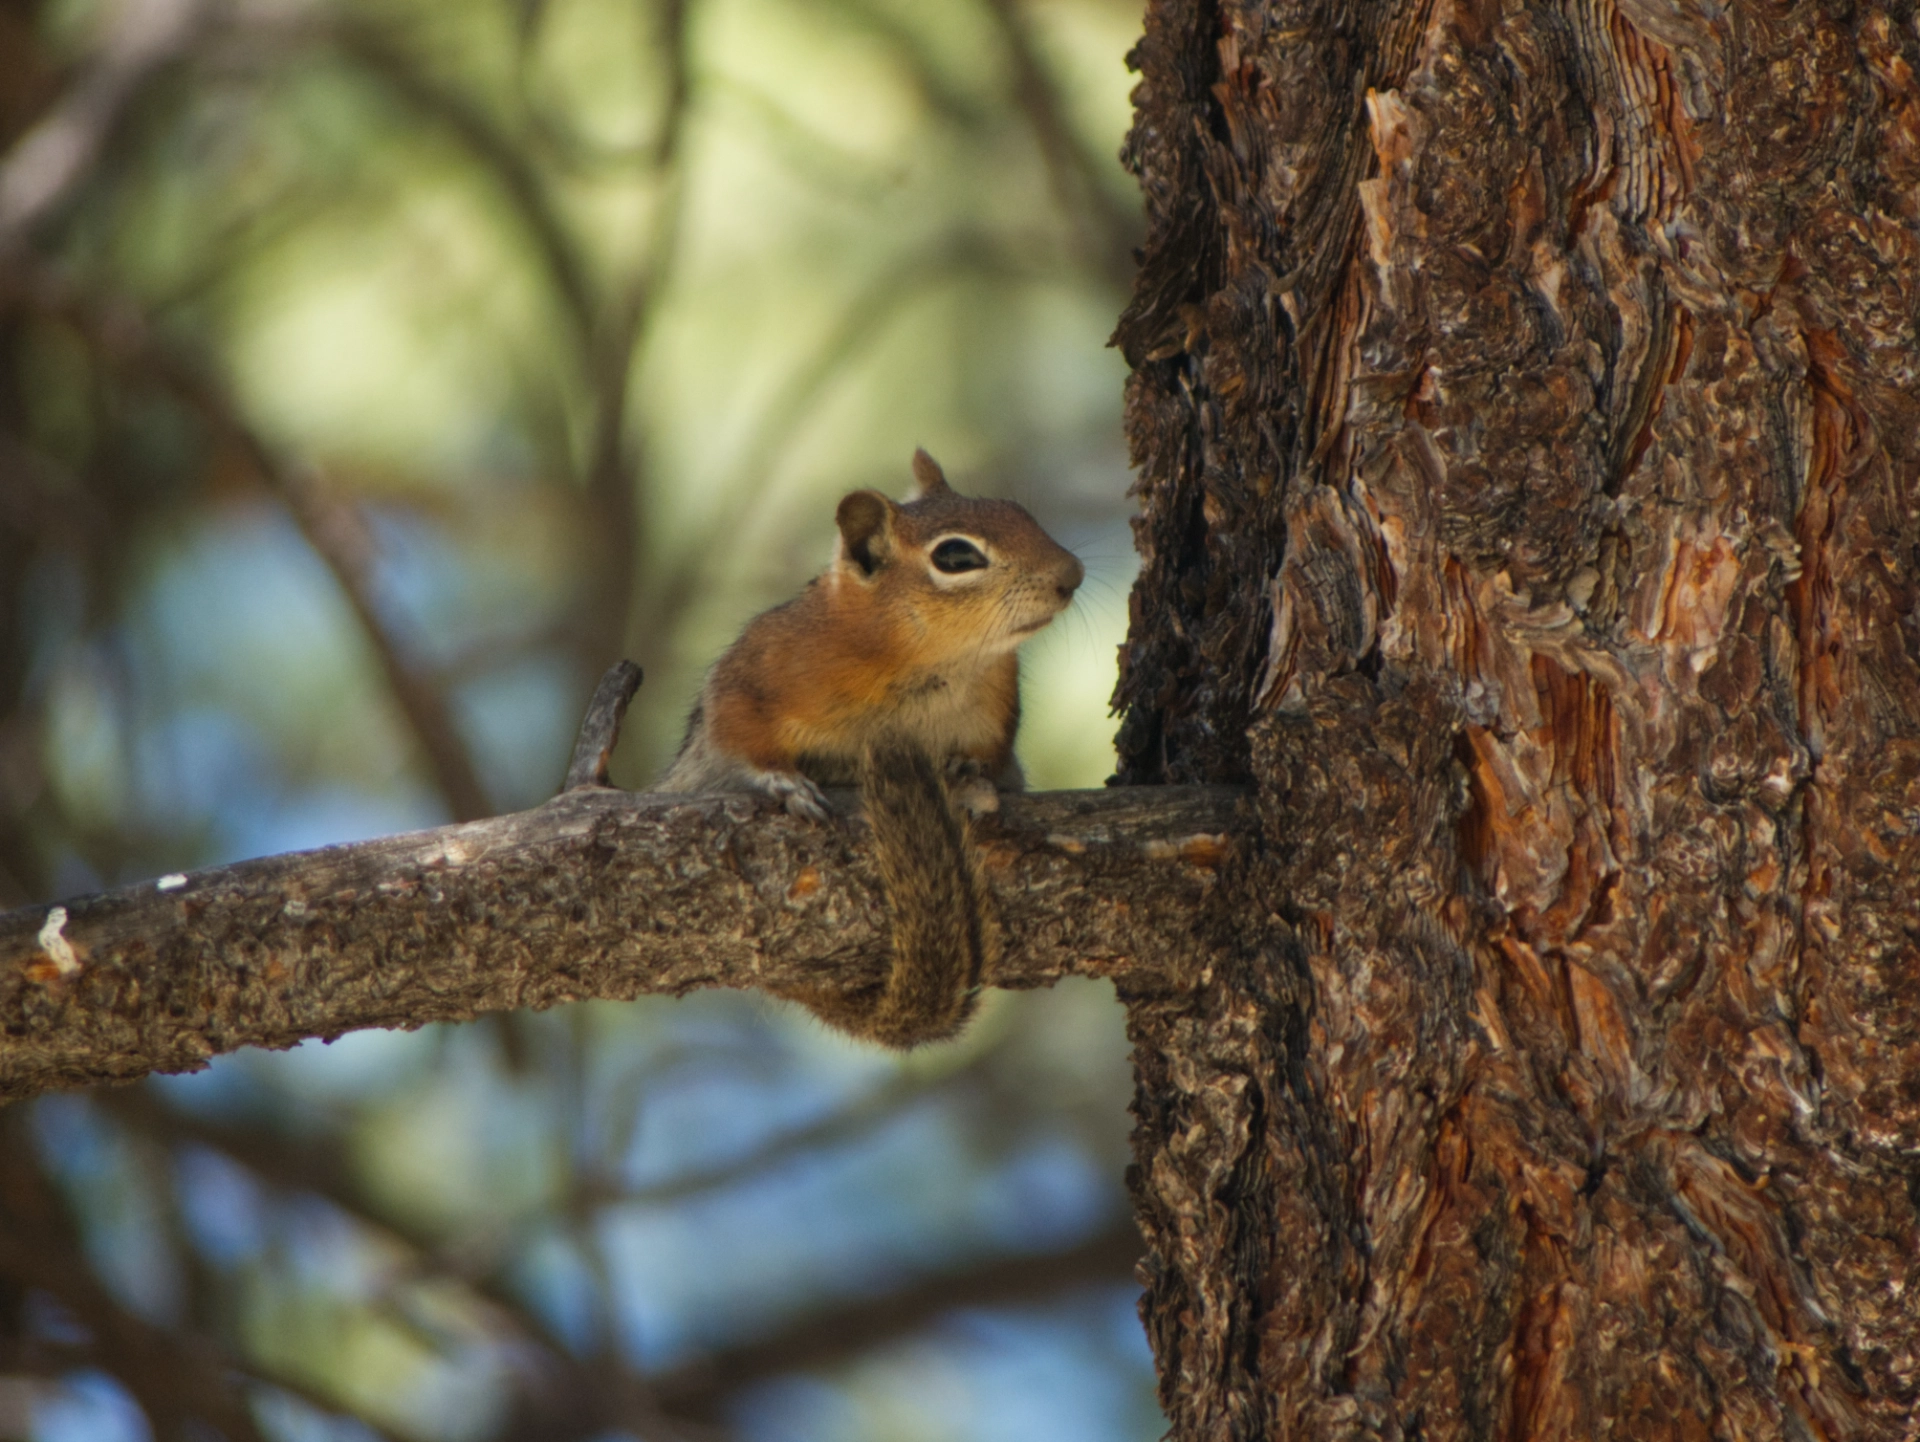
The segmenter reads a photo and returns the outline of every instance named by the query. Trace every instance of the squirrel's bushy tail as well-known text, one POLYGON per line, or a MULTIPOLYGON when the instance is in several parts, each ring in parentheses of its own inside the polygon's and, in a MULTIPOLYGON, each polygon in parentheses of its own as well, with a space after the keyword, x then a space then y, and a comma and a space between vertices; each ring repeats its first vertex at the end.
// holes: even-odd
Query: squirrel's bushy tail
POLYGON ((998 953, 998 930, 966 818, 952 800, 939 768, 925 750, 909 740, 888 739, 869 745, 862 764, 862 798, 892 919, 893 962, 886 984, 873 992, 810 995, 806 1000, 823 1020, 861 1037, 902 1049, 955 1035, 973 1012, 983 971, 998 953))

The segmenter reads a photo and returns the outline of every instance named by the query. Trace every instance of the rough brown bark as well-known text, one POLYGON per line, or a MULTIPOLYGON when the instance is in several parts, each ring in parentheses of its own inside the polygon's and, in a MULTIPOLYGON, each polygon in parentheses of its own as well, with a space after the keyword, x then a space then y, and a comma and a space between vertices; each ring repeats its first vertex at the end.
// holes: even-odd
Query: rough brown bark
MULTIPOLYGON (((890 949, 884 901, 851 793, 835 797, 844 819, 832 828, 801 822, 745 796, 656 796, 586 788, 519 814, 172 877, 53 907, 28 907, 0 916, 0 1099, 201 1066, 213 1055, 246 1046, 283 1047, 364 1027, 414 1028, 491 1011, 723 986, 777 989, 879 982, 890 949)), ((978 829, 987 874, 1011 942, 988 983, 1004 987, 1040 986, 1069 973, 1119 976, 1178 964, 1194 952, 1194 923, 1230 850, 1238 793, 1219 787, 1016 795, 978 829)))
POLYGON ((1145 1310, 1175 1438, 1911 1438, 1920 1376, 1920 952, 1920 628, 1920 395, 1913 376, 1920 316, 1920 48, 1912 5, 1588 0, 1529 5, 1152 2, 1129 154, 1148 196, 1151 232, 1137 296, 1116 337, 1134 367, 1126 418, 1143 489, 1142 574, 1120 691, 1127 780, 1253 780, 1267 844, 1229 886, 1244 926, 1193 989, 1133 1001, 1140 1088, 1134 1191, 1150 1249, 1145 1310))

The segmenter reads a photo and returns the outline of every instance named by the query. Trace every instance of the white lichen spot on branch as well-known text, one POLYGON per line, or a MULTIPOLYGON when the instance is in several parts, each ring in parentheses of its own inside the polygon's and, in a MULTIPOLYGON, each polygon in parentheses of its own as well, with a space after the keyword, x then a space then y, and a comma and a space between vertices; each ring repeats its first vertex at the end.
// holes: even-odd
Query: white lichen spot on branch
POLYGON ((49 912, 37 935, 39 949, 52 965, 56 974, 62 977, 70 976, 81 970, 84 964, 81 954, 63 933, 69 914, 64 906, 54 906, 49 912))

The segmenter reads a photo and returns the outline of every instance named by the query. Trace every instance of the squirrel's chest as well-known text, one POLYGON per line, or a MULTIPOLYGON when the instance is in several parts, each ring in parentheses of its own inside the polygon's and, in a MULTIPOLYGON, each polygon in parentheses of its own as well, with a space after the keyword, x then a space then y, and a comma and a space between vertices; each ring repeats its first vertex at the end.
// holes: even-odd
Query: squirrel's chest
POLYGON ((936 757, 976 749, 1003 737, 1011 721, 1012 698, 999 696, 991 675, 984 671, 955 673, 932 671, 902 679, 890 689, 887 701, 870 720, 892 730, 912 735, 936 757))
POLYGON ((791 739, 795 750, 811 757, 810 773, 824 765, 838 777, 836 763, 854 764, 866 742, 879 734, 909 735, 936 758, 991 750, 1008 741, 1017 717, 1017 671, 1011 667, 926 669, 901 673, 879 688, 846 689, 799 726, 791 739))

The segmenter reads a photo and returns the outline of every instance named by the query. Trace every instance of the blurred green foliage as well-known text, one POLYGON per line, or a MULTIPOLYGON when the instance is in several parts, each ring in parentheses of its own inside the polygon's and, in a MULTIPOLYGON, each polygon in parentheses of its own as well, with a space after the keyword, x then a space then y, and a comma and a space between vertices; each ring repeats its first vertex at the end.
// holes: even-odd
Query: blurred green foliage
MULTIPOLYGON (((1130 279, 1138 196, 1113 158, 1126 124, 1132 0, 0 0, 0 905, 49 899, 173 870, 533 804, 553 790, 590 685, 621 654, 646 667, 614 776, 643 786, 671 751, 702 669, 749 615, 793 591, 828 555, 834 499, 856 485, 904 491, 912 447, 927 445, 963 489, 1020 498, 1090 566, 1081 602, 1028 648, 1022 753, 1034 786, 1098 785, 1111 767, 1106 703, 1130 575, 1118 358, 1103 345, 1130 279)), ((165 1437, 1100 1439, 1157 1436, 1147 1358, 1131 1308, 1121 1016, 1107 988, 1085 983, 995 1003, 961 1043, 900 1061, 839 1041, 788 1008, 737 994, 571 1011, 225 1059, 203 1075, 0 1114, 0 1221, 36 1260, 0 1278, 0 1438, 165 1437)))

